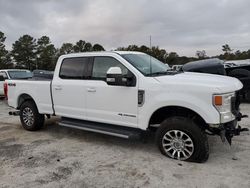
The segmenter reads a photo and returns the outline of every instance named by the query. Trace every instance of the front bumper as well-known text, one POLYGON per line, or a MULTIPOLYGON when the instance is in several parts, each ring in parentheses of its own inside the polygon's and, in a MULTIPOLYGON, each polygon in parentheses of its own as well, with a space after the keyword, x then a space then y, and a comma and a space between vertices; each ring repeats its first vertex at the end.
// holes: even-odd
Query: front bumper
POLYGON ((232 121, 224 124, 222 125, 223 129, 221 130, 220 134, 222 141, 225 141, 225 139, 227 140, 230 145, 231 145, 232 140, 233 136, 237 136, 241 134, 240 133, 244 131, 248 131, 248 129, 247 128, 243 128, 239 125, 238 124, 238 120, 236 119, 232 121))
POLYGON ((249 131, 249 129, 247 128, 242 128, 239 124, 238 126, 238 121, 239 121, 244 117, 248 117, 246 116, 242 116, 240 113, 240 117, 239 117, 236 119, 230 122, 223 124, 223 128, 220 133, 222 134, 220 134, 222 141, 223 141, 227 140, 230 145, 231 145, 232 141, 232 138, 235 136, 241 135, 239 134, 244 131, 249 131))
POLYGON ((241 135, 239 134, 244 131, 248 131, 248 129, 246 128, 241 128, 241 126, 237 123, 243 118, 249 117, 246 115, 242 115, 240 112, 240 107, 239 109, 240 103, 240 95, 238 90, 235 94, 235 96, 231 98, 231 107, 232 113, 235 117, 235 119, 231 121, 220 125, 220 133, 219 131, 222 141, 223 141, 227 140, 231 146, 231 144, 233 136, 241 135))
POLYGON ((222 124, 221 124, 217 127, 210 127, 209 130, 212 134, 220 135, 221 138, 224 143, 226 139, 231 146, 233 136, 237 136, 240 135, 241 132, 246 131, 250 131, 246 128, 242 128, 239 124, 238 126, 238 121, 241 121, 242 118, 248 117, 247 115, 243 115, 240 113, 239 112, 235 120, 222 124))

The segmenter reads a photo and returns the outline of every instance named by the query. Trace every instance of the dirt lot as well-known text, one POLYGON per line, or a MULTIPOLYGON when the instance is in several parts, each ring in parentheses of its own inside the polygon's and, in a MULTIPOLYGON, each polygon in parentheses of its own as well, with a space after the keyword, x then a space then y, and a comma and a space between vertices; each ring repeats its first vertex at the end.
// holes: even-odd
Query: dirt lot
MULTIPOLYGON (((7 114, 9 109, 3 100, 0 101, 0 187, 111 187, 215 187, 226 188, 231 187, 250 188, 250 138, 249 133, 234 138, 232 147, 225 143, 223 144, 218 137, 209 137, 210 151, 210 158, 206 163, 200 164, 190 163, 177 161, 166 158, 160 154, 152 139, 146 144, 139 141, 131 141, 108 136, 65 128, 58 126, 55 118, 47 121, 46 126, 41 131, 35 132, 29 132, 24 130, 20 125, 18 117, 9 117, 7 114)), ((250 104, 243 104, 241 108, 244 113, 250 114, 250 104)), ((249 124, 250 120, 244 119, 240 125, 250 128, 249 124)))

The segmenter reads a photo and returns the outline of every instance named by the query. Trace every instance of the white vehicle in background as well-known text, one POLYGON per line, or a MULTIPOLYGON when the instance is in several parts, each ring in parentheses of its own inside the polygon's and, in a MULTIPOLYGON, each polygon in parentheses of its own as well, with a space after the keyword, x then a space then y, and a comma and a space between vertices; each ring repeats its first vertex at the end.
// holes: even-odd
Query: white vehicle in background
POLYGON ((19 69, 6 69, 4 70, 0 70, 0 77, 1 75, 0 82, 0 96, 4 96, 4 82, 5 80, 14 79, 23 79, 32 78, 32 74, 29 70, 19 69))
POLYGON ((174 159, 201 162, 207 161, 209 153, 209 147, 206 133, 219 135, 230 142, 232 137, 239 134, 242 130, 238 123, 242 117, 239 108, 240 103, 238 92, 242 87, 241 82, 235 78, 217 75, 171 71, 167 66, 158 60, 146 54, 138 52, 122 51, 118 52, 103 52, 83 53, 63 55, 58 60, 52 79, 7 80, 8 105, 16 109, 16 111, 8 112, 12 115, 20 115, 21 124, 26 130, 33 131, 42 128, 46 116, 55 115, 62 116, 59 125, 77 129, 95 132, 125 138, 137 138, 143 136, 149 131, 156 132, 156 142, 161 152, 165 155, 174 159))

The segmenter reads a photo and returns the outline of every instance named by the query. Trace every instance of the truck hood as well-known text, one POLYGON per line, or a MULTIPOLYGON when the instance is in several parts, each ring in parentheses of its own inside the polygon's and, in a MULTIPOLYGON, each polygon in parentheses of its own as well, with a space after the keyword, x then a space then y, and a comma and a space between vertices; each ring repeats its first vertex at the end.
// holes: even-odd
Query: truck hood
POLYGON ((154 77, 155 79, 164 85, 166 84, 169 85, 177 85, 185 87, 200 87, 204 87, 213 89, 215 93, 216 92, 222 93, 233 92, 239 90, 243 87, 242 83, 237 79, 232 77, 210 74, 201 73, 183 72, 185 73, 181 73, 173 75, 160 76, 154 77))

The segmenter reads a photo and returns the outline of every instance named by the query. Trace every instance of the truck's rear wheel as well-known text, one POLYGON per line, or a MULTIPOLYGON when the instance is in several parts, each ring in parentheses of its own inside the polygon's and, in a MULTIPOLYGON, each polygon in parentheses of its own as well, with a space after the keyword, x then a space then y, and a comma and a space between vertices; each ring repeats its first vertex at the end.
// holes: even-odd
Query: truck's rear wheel
POLYGON ((166 155, 168 157, 180 160, 187 161, 200 162, 204 162, 208 159, 209 155, 209 148, 208 143, 207 136, 203 130, 191 120, 187 118, 183 117, 172 117, 166 119, 161 125, 157 131, 156 136, 158 146, 162 154, 166 155))
POLYGON ((35 131, 41 129, 44 123, 44 115, 40 114, 39 113, 37 108, 34 102, 30 100, 28 101, 26 101, 21 105, 20 110, 20 118, 23 128, 30 131, 35 131))

